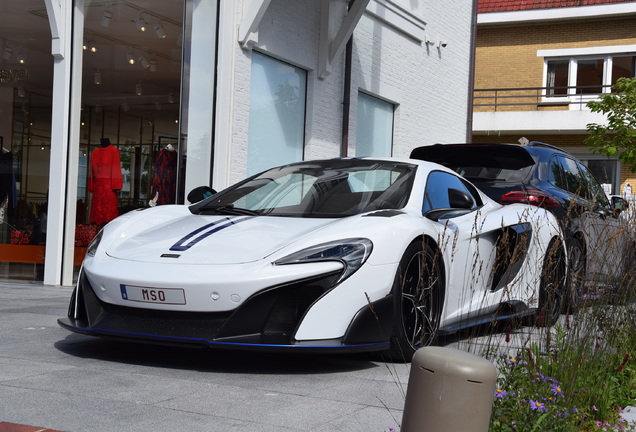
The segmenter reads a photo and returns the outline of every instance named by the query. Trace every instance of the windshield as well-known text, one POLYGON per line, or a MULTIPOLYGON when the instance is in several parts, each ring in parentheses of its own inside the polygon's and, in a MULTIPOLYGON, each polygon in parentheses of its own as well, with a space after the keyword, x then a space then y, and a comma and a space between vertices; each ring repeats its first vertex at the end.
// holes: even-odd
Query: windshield
POLYGON ((348 159, 338 159, 294 164, 272 169, 255 176, 230 188, 191 208, 195 214, 246 214, 276 216, 315 217, 327 217, 331 218, 349 216, 379 209, 400 209, 406 204, 412 185, 416 166, 412 164, 387 161, 348 159))

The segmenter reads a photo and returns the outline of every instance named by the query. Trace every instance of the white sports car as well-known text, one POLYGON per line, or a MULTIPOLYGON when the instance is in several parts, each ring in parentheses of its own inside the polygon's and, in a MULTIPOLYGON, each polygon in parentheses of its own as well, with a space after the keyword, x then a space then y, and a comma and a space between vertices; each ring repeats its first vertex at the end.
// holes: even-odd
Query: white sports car
POLYGON ((83 334, 160 343, 201 344, 219 348, 346 352, 359 351, 388 351, 394 359, 409 360, 416 350, 433 342, 438 335, 492 320, 531 315, 539 325, 551 325, 559 316, 566 262, 562 236, 554 216, 543 209, 519 204, 502 207, 452 171, 434 163, 405 159, 344 159, 299 162, 265 171, 192 205, 168 205, 130 212, 107 224, 89 247, 66 317, 59 320, 61 327, 83 334))

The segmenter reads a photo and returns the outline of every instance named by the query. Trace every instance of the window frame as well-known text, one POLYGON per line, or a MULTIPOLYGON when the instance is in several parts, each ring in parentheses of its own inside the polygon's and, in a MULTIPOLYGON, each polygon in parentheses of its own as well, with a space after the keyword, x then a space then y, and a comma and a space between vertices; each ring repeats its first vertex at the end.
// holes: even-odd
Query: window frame
MULTIPOLYGON (((553 103, 562 102, 566 103, 581 102, 583 107, 587 101, 597 99, 600 94, 610 93, 612 84, 616 81, 613 77, 613 59, 620 57, 636 57, 636 45, 624 45, 620 46, 614 46, 583 48, 538 50, 536 56, 544 58, 543 87, 542 101, 553 103), (601 93, 584 93, 578 91, 577 86, 579 67, 579 61, 603 60, 603 67, 601 89, 601 93), (565 94, 551 94, 551 88, 549 76, 550 64, 558 61, 567 61, 569 66, 567 79, 568 88, 565 94)), ((636 78, 636 60, 631 74, 636 78)))

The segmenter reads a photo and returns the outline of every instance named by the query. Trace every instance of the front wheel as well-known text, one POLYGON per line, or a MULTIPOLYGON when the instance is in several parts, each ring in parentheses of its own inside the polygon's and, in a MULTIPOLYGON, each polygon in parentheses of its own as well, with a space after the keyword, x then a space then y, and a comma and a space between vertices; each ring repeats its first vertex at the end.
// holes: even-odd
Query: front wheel
POLYGON ((413 355, 419 348, 431 345, 434 341, 439 328, 442 309, 444 288, 443 273, 439 258, 432 247, 420 241, 415 241, 408 246, 400 262, 393 286, 394 312, 393 335, 389 354, 393 360, 410 361, 413 355))

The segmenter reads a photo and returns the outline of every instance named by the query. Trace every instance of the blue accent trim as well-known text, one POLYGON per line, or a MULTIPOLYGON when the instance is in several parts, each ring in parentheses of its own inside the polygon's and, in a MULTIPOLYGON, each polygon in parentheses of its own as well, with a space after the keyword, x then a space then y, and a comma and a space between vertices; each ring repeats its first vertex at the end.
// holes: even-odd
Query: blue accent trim
POLYGON ((124 284, 120 284, 120 288, 122 296, 122 299, 127 300, 128 298, 126 290, 126 286, 124 284))
POLYGON ((132 336, 159 341, 166 340, 201 342, 212 346, 216 345, 223 346, 263 347, 295 349, 317 348, 330 349, 346 349, 367 347, 382 346, 387 345, 387 342, 369 343, 337 346, 329 345, 304 345, 264 344, 248 343, 211 341, 200 338, 194 338, 156 335, 151 335, 140 333, 118 331, 96 328, 87 329, 68 325, 57 321, 61 326, 71 330, 75 329, 84 334, 119 335, 132 336))
POLYGON ((185 251, 197 244, 199 242, 211 235, 223 229, 253 218, 256 216, 250 216, 240 219, 232 219, 227 217, 222 220, 208 224, 190 233, 181 239, 170 248, 171 251, 185 251), (200 235, 189 242, 188 241, 199 234, 216 225, 217 227, 200 235))

